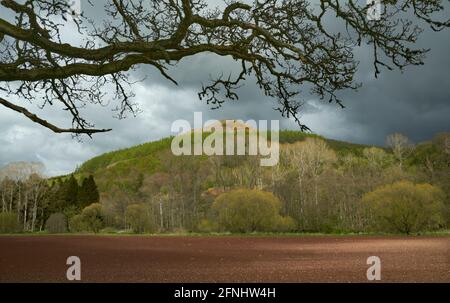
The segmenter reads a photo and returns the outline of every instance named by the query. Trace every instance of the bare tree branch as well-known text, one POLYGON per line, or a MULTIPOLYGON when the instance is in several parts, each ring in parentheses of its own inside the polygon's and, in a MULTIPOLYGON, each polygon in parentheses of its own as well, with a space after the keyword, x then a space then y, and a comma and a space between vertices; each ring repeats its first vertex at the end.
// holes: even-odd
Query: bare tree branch
POLYGON ((41 125, 51 130, 56 133, 65 133, 82 134, 86 134, 91 135, 95 133, 108 132, 113 129, 72 129, 74 128, 63 129, 56 126, 28 111, 26 108, 18 106, 0 97, 0 104, 8 108, 20 113, 24 115, 32 121, 41 125))
MULTIPOLYGON (((133 102, 131 74, 139 65, 150 65, 163 77, 174 84, 179 84, 170 73, 170 68, 184 58, 204 53, 212 53, 241 62, 241 69, 237 75, 220 75, 209 84, 203 86, 199 96, 214 108, 218 108, 227 100, 238 100, 238 91, 245 81, 253 79, 264 94, 276 100, 275 108, 284 116, 293 118, 303 130, 308 130, 299 117, 305 97, 312 94, 344 108, 344 101, 339 98, 340 92, 347 89, 356 89, 361 85, 354 80, 358 64, 354 57, 355 48, 367 43, 373 51, 374 74, 378 77, 383 69, 401 69, 411 65, 421 65, 428 50, 413 47, 425 25, 437 31, 449 28, 450 20, 439 20, 438 15, 449 11, 443 0, 416 0, 382 1, 384 9, 379 21, 370 21, 367 17, 367 1, 311 0, 273 0, 255 1, 252 5, 239 1, 227 1, 223 9, 212 7, 203 0, 128 0, 107 0, 104 9, 106 17, 101 20, 91 20, 83 15, 70 21, 60 21, 70 8, 67 0, 14 1, 1 0, 0 5, 15 15, 15 21, 0 19, 0 83, 6 96, 13 94, 31 103, 43 95, 45 107, 59 102, 72 117, 73 127, 63 132, 86 133, 95 126, 81 117, 79 109, 89 104, 117 103, 118 117, 124 117, 128 111, 134 114, 138 110, 133 102), (65 43, 60 30, 69 22, 73 22, 84 41, 78 45, 65 43), (336 27, 326 23, 332 17, 336 27)), ((14 108, 5 104, 18 106, 4 100, 2 104, 29 117, 35 115, 21 111, 23 107, 14 108)))

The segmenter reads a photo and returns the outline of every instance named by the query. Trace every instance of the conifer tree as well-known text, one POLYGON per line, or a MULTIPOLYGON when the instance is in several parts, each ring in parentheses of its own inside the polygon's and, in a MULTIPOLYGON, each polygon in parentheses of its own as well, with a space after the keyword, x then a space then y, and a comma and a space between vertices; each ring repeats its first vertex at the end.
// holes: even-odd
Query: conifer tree
POLYGON ((98 203, 99 201, 99 193, 93 176, 91 175, 87 178, 83 179, 81 187, 79 188, 77 200, 78 205, 82 208, 94 203, 98 203))

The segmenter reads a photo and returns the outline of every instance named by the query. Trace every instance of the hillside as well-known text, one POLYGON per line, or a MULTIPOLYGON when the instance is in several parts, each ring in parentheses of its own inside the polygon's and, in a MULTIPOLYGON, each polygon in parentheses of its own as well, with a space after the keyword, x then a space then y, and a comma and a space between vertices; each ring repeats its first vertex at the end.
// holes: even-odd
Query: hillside
MULTIPOLYGON (((136 232, 214 232, 218 231, 237 232, 368 232, 374 231, 407 233, 423 231, 445 230, 450 224, 450 133, 438 134, 431 141, 412 146, 402 134, 389 135, 390 149, 348 143, 301 132, 284 130, 280 132, 280 151, 278 165, 262 167, 259 156, 175 156, 171 149, 172 137, 104 154, 87 161, 72 175, 45 180, 34 177, 26 180, 4 180, 0 189, 4 199, 3 207, 22 207, 22 200, 37 192, 42 199, 36 208, 37 220, 27 220, 22 230, 32 230, 35 225, 41 227, 53 216, 69 223, 55 226, 68 226, 72 232, 99 231, 103 228, 115 231, 132 230, 136 232)), ((24 219, 29 217, 26 206, 23 212, 24 219)), ((188 137, 197 134, 195 129, 188 137)), ((210 133, 203 133, 204 140, 210 133)))
MULTIPOLYGON (((138 163, 138 159, 156 159, 155 155, 164 150, 170 149, 171 141, 174 137, 163 138, 163 139, 142 144, 131 147, 110 152, 100 155, 89 160, 84 163, 77 169, 76 173, 86 174, 94 174, 103 169, 107 168, 111 168, 120 163, 128 163, 131 165, 138 163)), ((361 154, 362 150, 368 145, 357 144, 325 138, 321 136, 306 133, 298 131, 282 130, 280 133, 280 143, 282 144, 303 141, 307 138, 319 138, 328 143, 331 148, 337 152, 345 153, 350 152, 357 154, 361 154)))
MULTIPOLYGON (((161 163, 163 157, 166 161, 170 153, 171 142, 173 137, 168 137, 160 140, 146 143, 128 148, 106 153, 91 159, 82 164, 74 174, 78 177, 84 177, 88 175, 94 175, 100 190, 107 190, 112 182, 114 178, 127 179, 132 178, 142 174, 144 177, 155 173, 165 171, 161 163)), ((363 149, 368 146, 324 138, 320 136, 297 131, 287 130, 282 130, 280 133, 280 142, 282 145, 303 141, 307 138, 318 138, 324 140, 332 150, 340 154, 344 154, 351 153, 355 155, 361 155, 363 149)))
MULTIPOLYGON (((139 230, 179 231, 252 230, 326 232, 356 232, 373 230, 398 231, 395 226, 405 226, 390 219, 386 222, 374 221, 364 199, 375 199, 373 193, 390 196, 389 191, 397 192, 401 196, 410 195, 412 202, 417 195, 431 198, 438 213, 426 222, 426 229, 444 228, 450 219, 450 164, 448 143, 450 138, 448 134, 437 135, 432 141, 413 146, 408 144, 387 149, 343 142, 301 132, 284 130, 280 132, 280 156, 278 165, 270 167, 261 167, 258 156, 174 156, 170 148, 172 137, 104 154, 87 161, 74 173, 79 182, 90 175, 94 176, 100 195, 100 203, 105 215, 105 225, 119 229, 130 228, 130 219, 139 221, 139 230), (260 211, 261 202, 279 211, 270 224, 262 226, 262 221, 251 221, 260 211), (225 218, 236 220, 230 225, 224 222, 225 218), (229 214, 230 208, 237 213, 229 214)), ((403 232, 408 233, 413 229, 423 229, 422 223, 408 226, 403 232)), ((396 133, 401 142, 407 142, 406 137, 396 133)), ((372 210, 383 212, 386 206, 372 210)), ((424 214, 426 210, 417 210, 418 214, 424 214)), ((209 135, 204 133, 203 138, 209 135)))

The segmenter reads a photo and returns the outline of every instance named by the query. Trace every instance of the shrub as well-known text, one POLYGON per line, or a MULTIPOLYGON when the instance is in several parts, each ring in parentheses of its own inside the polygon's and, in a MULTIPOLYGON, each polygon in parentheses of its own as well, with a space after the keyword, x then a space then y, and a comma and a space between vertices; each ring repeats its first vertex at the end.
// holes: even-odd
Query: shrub
POLYGON ((83 232, 88 231, 88 228, 86 224, 83 220, 83 218, 80 213, 79 215, 76 215, 69 219, 69 228, 71 232, 83 232))
POLYGON ((443 202, 445 195, 439 188, 428 184, 414 184, 408 181, 402 181, 389 185, 383 186, 370 193, 364 194, 363 201, 368 205, 373 217, 373 226, 376 231, 399 232, 409 234, 413 232, 417 232, 436 229, 443 223, 443 218, 444 206, 443 202))
POLYGON ((133 231, 133 232, 137 233, 150 232, 154 232, 156 228, 155 229, 155 224, 151 215, 149 207, 144 204, 132 204, 127 207, 125 216, 128 223, 133 231))
POLYGON ((106 234, 117 234, 118 232, 118 230, 116 228, 112 227, 107 227, 103 228, 100 232, 106 234))
POLYGON ((46 230, 51 233, 63 233, 67 232, 67 219, 65 215, 61 213, 55 213, 51 215, 50 216, 46 221, 45 228, 46 230))
POLYGON ((218 229, 217 224, 214 223, 207 219, 202 219, 198 225, 197 229, 198 229, 199 232, 208 233, 216 231, 218 229))
POLYGON ((97 233, 104 227, 104 216, 101 204, 99 203, 95 203, 84 208, 81 214, 82 222, 86 226, 87 230, 92 232, 97 233))
POLYGON ((256 190, 251 190, 242 189, 238 190, 234 190, 230 192, 222 194, 216 198, 211 209, 216 213, 219 229, 223 231, 238 232, 273 231, 279 228, 281 203, 272 193, 256 190))
POLYGON ((3 212, 5 213, 0 213, 0 233, 12 233, 19 232, 20 228, 19 224, 17 220, 17 214, 12 212, 3 212))
POLYGON ((295 222, 293 218, 289 217, 286 217, 278 216, 278 218, 276 221, 274 231, 281 232, 291 232, 295 231, 297 227, 295 222))
POLYGON ((71 218, 80 213, 80 208, 78 206, 74 205, 71 205, 64 208, 63 213, 68 221, 70 221, 71 218))

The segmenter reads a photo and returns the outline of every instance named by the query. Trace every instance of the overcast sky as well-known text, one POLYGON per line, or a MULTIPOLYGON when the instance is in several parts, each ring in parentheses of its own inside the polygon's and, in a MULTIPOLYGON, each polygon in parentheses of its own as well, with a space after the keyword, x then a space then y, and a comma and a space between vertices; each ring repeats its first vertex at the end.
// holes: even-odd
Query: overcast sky
MULTIPOLYGON (((154 70, 148 67, 141 68, 133 75, 138 79, 145 75, 146 80, 133 86, 138 102, 142 111, 138 116, 120 120, 114 118, 110 108, 88 107, 82 112, 100 128, 114 128, 111 133, 95 135, 93 139, 85 138, 80 142, 67 135, 56 134, 33 123, 23 116, 0 106, 0 166, 16 161, 41 161, 46 166, 48 175, 68 174, 85 161, 102 153, 158 139, 170 135, 172 122, 177 119, 193 120, 193 111, 202 111, 206 119, 281 119, 281 128, 297 129, 296 123, 280 117, 279 113, 273 110, 274 101, 264 97, 256 86, 250 80, 240 91, 240 101, 225 104, 223 108, 213 111, 197 97, 197 92, 210 77, 218 74, 223 70, 225 74, 233 70, 234 64, 232 60, 211 55, 200 55, 181 62, 170 73, 180 83, 178 87, 161 79, 154 70)), ((426 31, 419 42, 420 46, 431 48, 423 66, 407 68, 404 73, 383 71, 378 80, 373 77, 372 53, 364 47, 357 50, 357 58, 361 61, 357 79, 364 83, 358 92, 350 91, 342 93, 346 108, 342 109, 311 99, 303 116, 304 122, 316 133, 327 137, 351 142, 384 145, 385 138, 389 133, 402 132, 416 142, 428 140, 437 132, 450 131, 450 31, 438 33, 426 31)), ((36 105, 23 104, 19 99, 18 103, 43 116, 60 126, 70 126, 70 117, 64 112, 51 107, 41 111, 36 105)), ((5 17, 3 10, 0 16, 5 17)))

